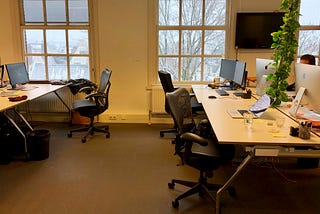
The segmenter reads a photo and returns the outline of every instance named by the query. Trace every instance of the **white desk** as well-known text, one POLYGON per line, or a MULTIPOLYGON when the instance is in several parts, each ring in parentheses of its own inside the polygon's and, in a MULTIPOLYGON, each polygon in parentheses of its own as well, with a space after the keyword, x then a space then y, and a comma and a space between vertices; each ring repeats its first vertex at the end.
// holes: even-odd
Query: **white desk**
POLYGON ((219 214, 220 204, 220 195, 234 180, 240 173, 250 162, 254 156, 266 156, 289 157, 313 157, 320 158, 320 151, 313 150, 295 150, 295 147, 300 146, 320 146, 320 138, 312 133, 311 135, 311 139, 306 140, 288 135, 290 131, 290 126, 296 127, 298 124, 292 118, 275 108, 270 108, 258 119, 254 119, 253 128, 249 129, 243 125, 243 119, 234 119, 225 111, 230 108, 243 109, 248 109, 255 102, 255 98, 247 99, 238 98, 231 95, 227 97, 221 97, 211 88, 204 86, 192 86, 194 92, 199 102, 201 102, 218 140, 222 144, 237 144, 244 145, 248 154, 248 155, 239 166, 235 172, 217 193, 216 198, 216 213, 219 214), (271 120, 275 120, 276 116, 281 116, 285 118, 284 126, 280 129, 279 133, 272 133, 269 125, 271 120), (209 99, 208 95, 215 95, 217 99, 209 99))
POLYGON ((26 159, 29 159, 29 156, 27 146, 26 137, 24 133, 10 116, 7 112, 7 110, 12 109, 20 118, 27 126, 30 130, 31 131, 33 131, 33 128, 31 126, 23 116, 17 111, 16 111, 15 107, 21 104, 32 100, 53 92, 54 92, 63 103, 69 111, 70 113, 70 110, 66 104, 65 104, 61 98, 56 92, 58 90, 66 86, 67 85, 62 85, 40 84, 32 84, 32 85, 37 87, 33 89, 26 91, 17 91, 18 96, 26 95, 27 99, 20 101, 15 102, 9 101, 8 97, 0 97, 0 111, 10 122, 17 130, 22 136, 24 140, 24 143, 26 159))

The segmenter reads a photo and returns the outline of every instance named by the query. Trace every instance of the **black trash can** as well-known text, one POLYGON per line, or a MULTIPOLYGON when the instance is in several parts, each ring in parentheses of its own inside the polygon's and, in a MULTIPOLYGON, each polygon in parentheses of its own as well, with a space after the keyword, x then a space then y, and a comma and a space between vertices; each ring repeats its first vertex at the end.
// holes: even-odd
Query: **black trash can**
POLYGON ((28 151, 30 156, 30 160, 43 160, 48 158, 49 156, 49 149, 50 135, 50 131, 48 130, 43 130, 45 129, 41 130, 34 130, 29 134, 28 139, 28 151))

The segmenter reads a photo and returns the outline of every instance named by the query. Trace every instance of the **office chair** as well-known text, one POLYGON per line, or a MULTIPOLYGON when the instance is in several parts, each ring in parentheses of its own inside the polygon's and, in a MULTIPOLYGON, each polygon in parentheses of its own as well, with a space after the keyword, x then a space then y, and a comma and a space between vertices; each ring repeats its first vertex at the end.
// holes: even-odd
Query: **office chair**
MULTIPOLYGON (((172 92, 178 88, 176 88, 174 87, 172 81, 171 74, 165 71, 160 70, 158 73, 160 80, 161 84, 165 94, 169 92, 172 92)), ((195 99, 191 99, 190 101, 192 106, 192 109, 193 113, 196 113, 200 111, 203 111, 203 107, 202 104, 198 103, 195 99)), ((164 134, 167 133, 176 133, 177 129, 176 124, 174 124, 174 127, 170 129, 162 130, 160 130, 160 137, 164 137, 164 134)), ((171 114, 170 108, 168 105, 166 98, 165 99, 165 110, 170 116, 171 114)), ((194 97, 194 94, 190 94, 191 97, 194 97)))
MULTIPOLYGON (((94 126, 94 117, 102 113, 107 110, 109 105, 108 98, 109 90, 111 85, 110 81, 111 71, 107 69, 103 70, 100 78, 100 82, 97 90, 90 93, 90 94, 86 95, 85 100, 76 100, 72 105, 72 109, 80 113, 80 115, 86 117, 90 118, 90 123, 87 127, 71 130, 70 130, 67 137, 72 137, 72 132, 78 132, 87 131, 86 135, 82 139, 82 143, 86 142, 88 136, 94 134, 94 132, 101 132, 106 134, 106 138, 110 138, 109 126, 99 127, 94 126)), ((81 89, 78 91, 82 91, 81 89)), ((83 90, 86 91, 86 89, 83 90)))
MULTIPOLYGON (((179 208, 179 200, 180 200, 194 194, 198 193, 200 197, 205 196, 210 200, 214 202, 215 200, 214 196, 209 191, 216 191, 223 185, 215 184, 211 184, 207 182, 208 178, 213 177, 213 171, 218 169, 222 165, 233 158, 235 153, 235 149, 233 145, 224 145, 218 144, 216 138, 208 120, 205 119, 196 125, 193 119, 189 93, 185 88, 179 88, 173 92, 165 94, 174 120, 177 126, 177 132, 175 148, 175 154, 179 155, 183 163, 196 169, 199 170, 199 180, 196 182, 173 179, 168 184, 169 189, 173 189, 176 183, 192 188, 180 195, 171 203, 174 208, 179 208)), ((233 187, 226 188, 231 196, 235 196, 236 193, 233 187)))

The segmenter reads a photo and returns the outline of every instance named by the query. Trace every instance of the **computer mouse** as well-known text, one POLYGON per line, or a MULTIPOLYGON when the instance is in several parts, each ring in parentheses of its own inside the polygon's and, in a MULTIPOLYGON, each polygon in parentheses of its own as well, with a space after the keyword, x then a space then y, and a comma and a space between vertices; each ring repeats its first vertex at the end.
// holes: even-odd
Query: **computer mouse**
POLYGON ((207 97, 210 99, 215 99, 217 97, 213 95, 211 95, 207 97))

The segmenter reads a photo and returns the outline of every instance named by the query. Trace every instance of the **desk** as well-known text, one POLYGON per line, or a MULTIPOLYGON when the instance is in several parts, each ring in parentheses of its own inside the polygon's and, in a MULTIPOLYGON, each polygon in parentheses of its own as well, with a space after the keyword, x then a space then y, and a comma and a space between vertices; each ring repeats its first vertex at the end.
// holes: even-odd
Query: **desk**
POLYGON ((24 143, 26 159, 29 159, 29 156, 27 146, 26 137, 24 133, 10 116, 7 112, 7 110, 12 109, 19 118, 26 124, 30 131, 33 131, 33 129, 29 123, 28 124, 27 120, 14 108, 19 105, 40 97, 50 93, 54 92, 57 96, 63 103, 69 111, 70 114, 70 109, 64 102, 61 97, 57 94, 57 90, 58 90, 66 86, 67 85, 62 85, 40 84, 32 84, 32 86, 37 86, 34 89, 26 91, 19 91, 19 96, 26 95, 27 95, 27 99, 21 101, 13 102, 9 101, 8 97, 0 97, 0 111, 10 122, 17 130, 22 136, 24 140, 24 143))
POLYGON ((296 157, 309 157, 320 158, 320 151, 312 150, 295 150, 295 147, 300 146, 320 146, 320 138, 312 133, 311 135, 311 139, 306 140, 296 137, 289 136, 290 125, 295 127, 299 124, 292 118, 275 108, 270 108, 258 119, 254 119, 253 128, 249 129, 243 125, 243 119, 234 119, 225 111, 230 108, 247 109, 256 101, 254 98, 248 99, 239 98, 232 95, 225 97, 221 97, 211 88, 204 86, 191 86, 199 102, 201 102, 208 118, 220 144, 239 144, 244 146, 247 153, 247 156, 238 167, 234 173, 221 188, 217 191, 216 198, 216 213, 218 214, 220 209, 220 195, 237 177, 245 168, 255 156, 296 157), (267 125, 270 120, 274 120, 279 116, 285 117, 285 122, 279 133, 272 133, 267 125), (208 95, 215 95, 217 99, 209 99, 208 95))

